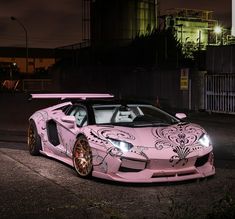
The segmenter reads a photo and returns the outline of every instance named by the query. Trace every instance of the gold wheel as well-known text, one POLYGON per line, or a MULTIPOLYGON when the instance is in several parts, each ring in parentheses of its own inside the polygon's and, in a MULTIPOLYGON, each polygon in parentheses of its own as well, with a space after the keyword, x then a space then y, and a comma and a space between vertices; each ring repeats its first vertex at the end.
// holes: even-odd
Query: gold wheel
POLYGON ((38 135, 36 126, 34 122, 32 121, 31 120, 29 125, 28 132, 28 148, 31 155, 38 155, 40 153, 41 147, 41 140, 39 135, 38 135))
POLYGON ((73 152, 73 163, 76 170, 79 176, 83 177, 87 177, 91 175, 92 169, 92 153, 91 149, 87 140, 84 136, 80 136, 77 140, 74 147, 73 152))

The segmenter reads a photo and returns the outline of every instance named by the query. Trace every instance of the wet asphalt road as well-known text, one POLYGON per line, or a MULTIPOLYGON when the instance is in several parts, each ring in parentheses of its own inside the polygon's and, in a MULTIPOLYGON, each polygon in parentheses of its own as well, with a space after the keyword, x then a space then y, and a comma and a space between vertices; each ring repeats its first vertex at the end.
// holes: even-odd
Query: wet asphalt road
POLYGON ((204 218, 217 215, 225 209, 225 213, 230 219, 231 213, 230 205, 233 206, 235 198, 235 128, 234 130, 235 118, 232 116, 223 116, 203 114, 190 114, 190 120, 203 125, 211 136, 214 145, 216 168, 216 175, 206 180, 192 181, 182 183, 160 184, 126 184, 116 183, 94 179, 84 179, 78 178, 74 170, 70 167, 52 159, 41 156, 36 157, 30 156, 26 148, 26 140, 27 116, 38 107, 40 110, 41 104, 35 103, 34 105, 24 102, 22 105, 22 97, 11 97, 9 102, 4 100, 4 98, 0 99, 1 108, 0 123, 0 214, 0 218, 204 218), (227 201, 227 197, 230 197, 233 202, 228 204, 224 207, 222 204, 227 201), (5 104, 5 108, 1 107, 5 104), (10 117, 11 122, 8 122, 10 117))

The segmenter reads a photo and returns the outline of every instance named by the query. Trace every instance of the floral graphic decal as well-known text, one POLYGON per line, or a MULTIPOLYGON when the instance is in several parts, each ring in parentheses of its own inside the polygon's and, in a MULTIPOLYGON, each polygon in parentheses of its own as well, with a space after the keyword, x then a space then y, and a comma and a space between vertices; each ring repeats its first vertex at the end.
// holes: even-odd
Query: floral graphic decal
POLYGON ((134 140, 135 138, 134 136, 128 133, 118 129, 111 129, 103 128, 96 131, 92 129, 90 129, 90 135, 89 140, 90 140, 94 143, 99 145, 102 146, 109 143, 107 139, 107 138, 116 139, 122 141, 134 140))
MULTIPOLYGON (((108 146, 109 142, 107 138, 117 139, 121 141, 130 141, 135 140, 135 137, 129 133, 126 132, 118 129, 107 128, 103 128, 96 131, 92 129, 90 129, 90 135, 88 139, 93 143, 100 146, 104 147, 108 146)), ((99 166, 102 172, 107 172, 108 166, 106 159, 108 156, 117 157, 121 157, 124 153, 119 149, 115 147, 109 147, 107 148, 106 149, 106 154, 103 156, 101 156, 98 151, 99 150, 93 149, 93 158, 94 166, 99 166)), ((137 154, 138 154, 142 156, 147 159, 148 159, 147 155, 143 151, 148 149, 145 147, 140 146, 136 146, 135 148, 130 151, 137 154)))
POLYGON ((105 128, 103 129, 99 129, 97 132, 98 135, 104 137, 104 138, 108 138, 117 139, 122 141, 129 140, 134 140, 135 138, 134 136, 124 131, 117 129, 109 129, 105 128))
POLYGON ((157 150, 160 150, 168 148, 172 148, 172 149, 175 154, 171 157, 169 161, 172 165, 173 166, 180 164, 183 166, 188 162, 187 156, 194 151, 199 149, 203 146, 197 144, 199 138, 203 133, 202 129, 199 126, 187 124, 179 124, 177 125, 168 127, 158 128, 152 130, 153 135, 156 137, 156 141, 155 146, 157 150))

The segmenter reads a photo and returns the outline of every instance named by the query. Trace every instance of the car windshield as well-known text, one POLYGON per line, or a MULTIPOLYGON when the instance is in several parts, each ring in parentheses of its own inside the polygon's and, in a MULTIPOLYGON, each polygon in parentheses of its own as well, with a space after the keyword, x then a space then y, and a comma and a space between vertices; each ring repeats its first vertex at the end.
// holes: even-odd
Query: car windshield
POLYGON ((133 126, 141 127, 146 126, 166 126, 178 123, 180 122, 180 120, 157 108, 151 105, 143 104, 130 104, 124 105, 118 104, 108 105, 100 105, 96 104, 98 105, 93 105, 94 116, 95 118, 96 124, 109 125, 133 126))

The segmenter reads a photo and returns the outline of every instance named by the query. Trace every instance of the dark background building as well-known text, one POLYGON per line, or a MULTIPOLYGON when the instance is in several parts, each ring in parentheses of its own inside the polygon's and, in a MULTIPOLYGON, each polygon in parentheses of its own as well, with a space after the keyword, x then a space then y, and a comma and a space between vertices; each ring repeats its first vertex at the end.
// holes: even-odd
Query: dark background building
POLYGON ((139 35, 144 35, 151 32, 156 28, 157 24, 157 1, 155 0, 96 0, 91 2, 90 10, 91 28, 91 40, 94 46, 100 46, 113 46, 122 45, 128 43, 132 40, 139 35))

